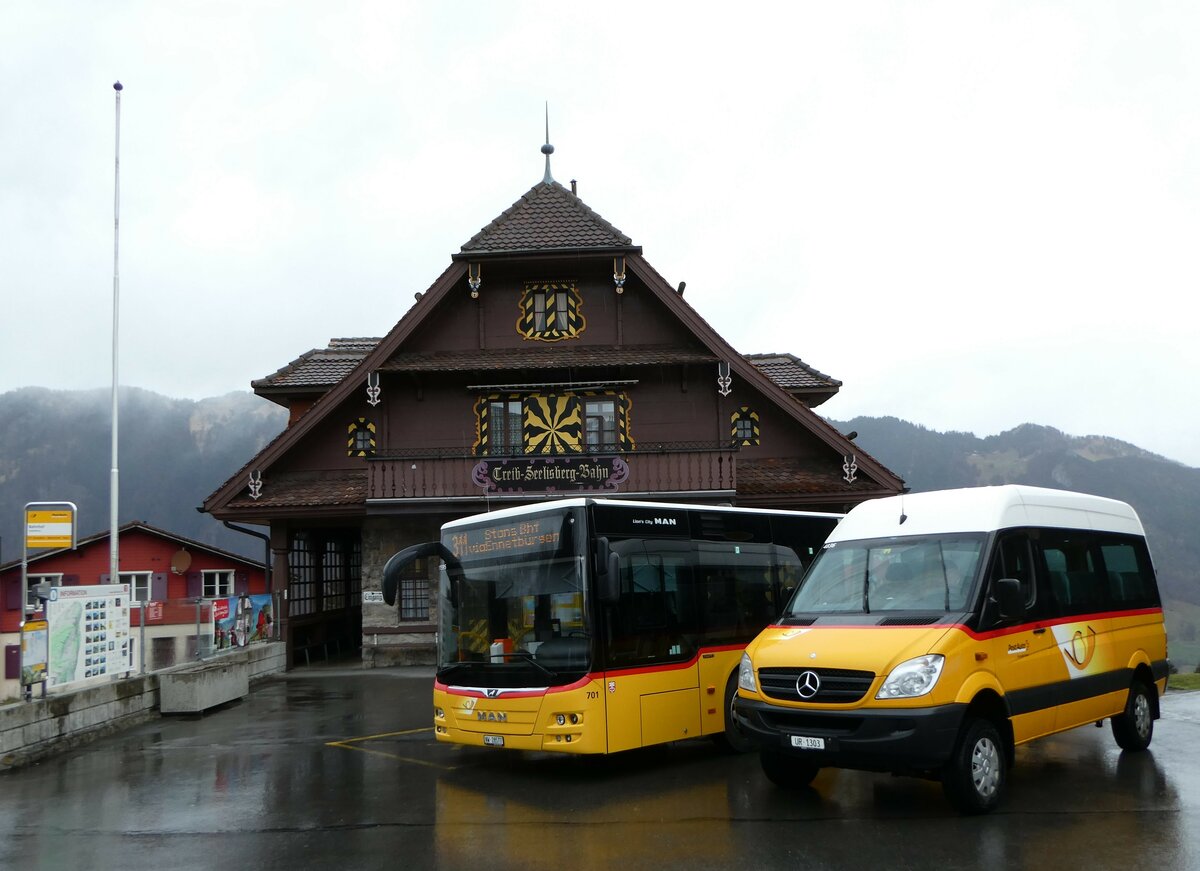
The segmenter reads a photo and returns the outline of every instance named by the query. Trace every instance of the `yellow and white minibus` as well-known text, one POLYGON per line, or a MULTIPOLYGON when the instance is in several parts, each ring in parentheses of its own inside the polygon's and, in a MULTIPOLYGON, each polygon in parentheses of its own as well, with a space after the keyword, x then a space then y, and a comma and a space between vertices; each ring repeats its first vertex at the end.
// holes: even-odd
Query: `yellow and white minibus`
POLYGON ((478 515, 444 524, 441 540, 407 548, 393 556, 384 570, 384 600, 394 603, 399 579, 416 559, 441 558, 438 660, 433 696, 435 734, 439 741, 491 747, 583 754, 608 753, 699 736, 713 736, 736 750, 751 749, 748 739, 729 729, 738 663, 746 643, 778 616, 780 608, 841 515, 579 498, 572 498, 478 515))
POLYGON ((740 667, 736 714, 740 727, 758 740, 763 771, 780 786, 805 786, 826 766, 941 778, 946 796, 965 813, 986 812, 1000 803, 1015 746, 1052 733, 1109 719, 1118 745, 1129 752, 1148 746, 1169 670, 1162 606, 1142 526, 1132 507, 1112 499, 1033 487, 1009 485, 911 494, 869 501, 853 508, 829 538, 780 617, 748 646, 740 667))

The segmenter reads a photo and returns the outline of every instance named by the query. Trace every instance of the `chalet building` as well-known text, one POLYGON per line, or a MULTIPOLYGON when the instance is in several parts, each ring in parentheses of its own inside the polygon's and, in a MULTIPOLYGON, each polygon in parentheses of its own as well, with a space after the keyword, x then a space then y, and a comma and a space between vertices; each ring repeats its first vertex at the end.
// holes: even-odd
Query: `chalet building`
MULTIPOLYGON (((161 665, 187 661, 196 653, 196 599, 267 593, 269 587, 264 564, 166 531, 144 522, 133 521, 119 527, 119 580, 110 582, 109 530, 79 540, 75 549, 59 549, 33 552, 28 556, 27 575, 30 587, 43 582, 56 586, 85 586, 114 583, 130 583, 133 601, 156 603, 146 610, 147 661, 161 665)), ((0 565, 0 635, 5 651, 5 673, 0 698, 15 698, 19 695, 20 627, 26 612, 38 604, 31 592, 23 608, 20 560, 0 565)), ((143 611, 135 610, 131 616, 132 626, 139 626, 143 611)))
POLYGON ((361 648, 365 664, 433 661, 437 565, 420 563, 403 583, 399 607, 386 607, 378 595, 385 560, 406 545, 437 538, 440 525, 453 518, 522 503, 579 495, 841 511, 865 499, 898 493, 904 482, 811 411, 842 386, 790 354, 741 355, 727 343, 642 256, 642 249, 550 175, 548 154, 545 178, 452 254, 450 264, 384 338, 338 338, 252 384, 256 393, 290 409, 289 427, 205 501, 203 509, 219 519, 269 526, 275 588, 287 592, 284 630, 292 652, 335 639, 361 648))

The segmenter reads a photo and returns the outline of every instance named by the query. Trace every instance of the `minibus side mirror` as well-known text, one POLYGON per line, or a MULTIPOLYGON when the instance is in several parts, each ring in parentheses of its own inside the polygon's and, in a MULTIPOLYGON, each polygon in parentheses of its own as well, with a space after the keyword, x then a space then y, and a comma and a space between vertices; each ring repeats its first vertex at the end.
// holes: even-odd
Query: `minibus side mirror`
POLYGON ((620 562, 619 555, 613 551, 607 538, 602 537, 597 539, 596 546, 596 562, 597 590, 600 601, 613 604, 619 600, 619 592, 620 562))
POLYGON ((1008 621, 1019 621, 1025 617, 1025 599, 1019 580, 1011 578, 1005 578, 997 581, 994 586, 994 600, 998 607, 998 615, 1001 620, 1008 621))

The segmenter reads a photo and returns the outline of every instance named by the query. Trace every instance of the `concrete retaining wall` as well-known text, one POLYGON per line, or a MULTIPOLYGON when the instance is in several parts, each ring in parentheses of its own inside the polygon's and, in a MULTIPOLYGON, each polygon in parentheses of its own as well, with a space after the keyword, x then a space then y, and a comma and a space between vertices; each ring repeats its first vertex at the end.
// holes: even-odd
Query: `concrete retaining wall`
POLYGON ((286 646, 281 643, 268 643, 230 652, 198 664, 181 665, 175 669, 88 687, 77 691, 0 706, 0 771, 35 761, 53 753, 66 751, 103 736, 141 723, 159 716, 160 677, 171 671, 204 669, 227 670, 233 665, 251 681, 284 671, 286 666, 286 646))

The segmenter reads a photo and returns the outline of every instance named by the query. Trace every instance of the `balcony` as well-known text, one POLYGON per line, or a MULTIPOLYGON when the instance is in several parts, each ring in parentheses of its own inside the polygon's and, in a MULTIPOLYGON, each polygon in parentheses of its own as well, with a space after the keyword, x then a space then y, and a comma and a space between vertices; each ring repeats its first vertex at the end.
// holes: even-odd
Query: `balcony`
POLYGON ((709 443, 675 443, 644 446, 632 451, 548 455, 492 456, 465 455, 460 452, 378 455, 368 460, 368 501, 417 500, 458 498, 572 496, 660 493, 673 494, 733 493, 736 489, 736 447, 709 443))

